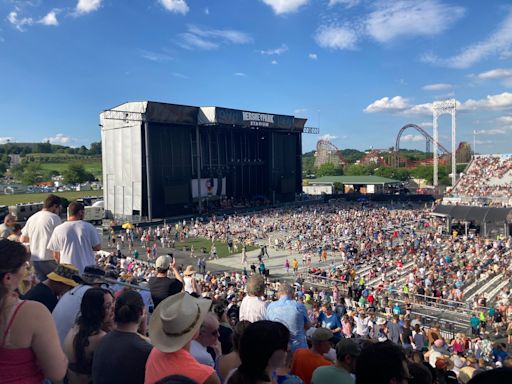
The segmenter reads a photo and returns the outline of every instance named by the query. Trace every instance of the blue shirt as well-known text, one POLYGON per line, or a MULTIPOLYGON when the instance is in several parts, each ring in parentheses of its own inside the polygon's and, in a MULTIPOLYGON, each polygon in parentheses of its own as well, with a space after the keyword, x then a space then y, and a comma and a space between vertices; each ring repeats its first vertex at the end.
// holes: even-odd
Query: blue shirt
MULTIPOLYGON (((322 328, 326 328, 332 330, 336 329, 337 328, 341 328, 341 324, 340 320, 336 314, 332 312, 331 316, 327 316, 324 312, 321 312, 318 317, 318 322, 320 323, 322 328)), ((335 333, 339 335, 340 332, 335 333)))
POLYGON ((308 348, 304 327, 309 321, 307 315, 307 311, 304 305, 290 299, 285 295, 278 300, 269 304, 266 311, 266 319, 268 320, 280 322, 286 326, 290 332, 290 348, 292 352, 299 348, 308 348))

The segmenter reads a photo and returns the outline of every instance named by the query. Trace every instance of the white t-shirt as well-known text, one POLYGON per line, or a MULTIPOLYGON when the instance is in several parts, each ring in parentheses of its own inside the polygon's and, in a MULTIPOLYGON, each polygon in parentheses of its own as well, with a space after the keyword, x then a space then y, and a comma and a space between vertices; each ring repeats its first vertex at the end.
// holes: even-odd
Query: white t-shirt
POLYGON ((190 345, 190 353, 200 364, 207 365, 213 367, 214 367, 215 364, 212 355, 210 355, 207 351, 206 347, 205 347, 197 341, 193 340, 190 345))
POLYGON ((255 322, 266 318, 266 312, 267 302, 263 301, 261 298, 253 296, 246 296, 242 301, 240 306, 239 317, 240 320, 246 320, 251 322, 255 322))
POLYGON ((72 328, 76 321, 79 313, 82 299, 86 291, 93 287, 86 285, 80 285, 65 293, 58 302, 52 313, 57 329, 58 334, 61 344, 63 344, 65 338, 71 328, 72 328))
POLYGON ((101 239, 94 226, 87 222, 80 220, 76 221, 68 221, 55 228, 48 245, 48 249, 60 252, 60 263, 66 263, 75 265, 82 274, 87 265, 96 265, 95 254, 93 248, 101 244, 101 239))
POLYGON ((52 252, 47 247, 54 229, 61 224, 61 220, 59 216, 49 211, 42 210, 36 213, 29 218, 22 230, 22 235, 29 237, 30 250, 31 254, 31 260, 36 261, 43 261, 54 260, 52 252))

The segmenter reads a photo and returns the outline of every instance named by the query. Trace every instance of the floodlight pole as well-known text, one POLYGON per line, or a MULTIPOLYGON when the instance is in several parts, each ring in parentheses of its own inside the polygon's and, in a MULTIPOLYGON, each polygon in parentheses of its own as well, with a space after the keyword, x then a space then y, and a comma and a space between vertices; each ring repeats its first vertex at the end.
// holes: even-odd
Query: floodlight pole
POLYGON ((456 182, 456 99, 450 99, 433 103, 433 130, 434 140, 433 153, 434 167, 433 183, 436 190, 438 186, 438 143, 439 139, 438 126, 438 117, 443 114, 450 114, 452 118, 451 120, 452 126, 452 186, 454 186, 456 182))

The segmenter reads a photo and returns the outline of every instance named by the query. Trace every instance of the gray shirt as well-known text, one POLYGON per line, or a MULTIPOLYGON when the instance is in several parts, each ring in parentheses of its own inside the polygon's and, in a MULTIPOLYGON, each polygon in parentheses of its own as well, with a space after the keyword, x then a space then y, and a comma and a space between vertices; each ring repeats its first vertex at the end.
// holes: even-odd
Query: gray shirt
POLYGON ((11 228, 4 223, 0 224, 0 239, 7 238, 8 238, 12 231, 11 228))

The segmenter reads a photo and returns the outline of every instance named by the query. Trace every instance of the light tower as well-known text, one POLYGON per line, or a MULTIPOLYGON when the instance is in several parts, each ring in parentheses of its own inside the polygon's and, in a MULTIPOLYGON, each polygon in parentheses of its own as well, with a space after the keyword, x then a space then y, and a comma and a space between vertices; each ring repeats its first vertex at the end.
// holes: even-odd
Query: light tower
POLYGON ((434 187, 438 188, 438 143, 439 139, 438 126, 438 117, 443 114, 450 114, 452 118, 451 120, 452 124, 451 130, 452 132, 452 186, 454 186, 456 182, 456 99, 450 99, 448 100, 438 101, 433 103, 433 138, 434 136, 433 148, 434 172, 433 179, 434 187))

